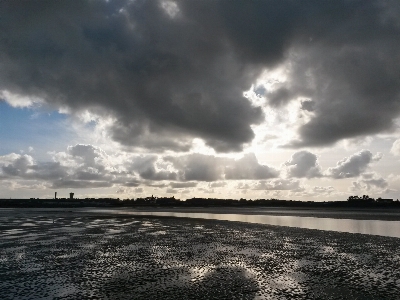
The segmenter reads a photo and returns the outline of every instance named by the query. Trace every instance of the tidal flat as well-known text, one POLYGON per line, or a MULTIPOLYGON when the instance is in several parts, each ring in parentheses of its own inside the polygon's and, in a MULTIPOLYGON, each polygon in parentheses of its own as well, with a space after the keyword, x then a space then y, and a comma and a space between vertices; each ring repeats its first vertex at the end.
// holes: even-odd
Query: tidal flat
POLYGON ((3 210, 0 215, 0 299, 398 299, 400 292, 400 239, 387 237, 227 221, 103 214, 93 214, 71 211, 30 211, 3 210))

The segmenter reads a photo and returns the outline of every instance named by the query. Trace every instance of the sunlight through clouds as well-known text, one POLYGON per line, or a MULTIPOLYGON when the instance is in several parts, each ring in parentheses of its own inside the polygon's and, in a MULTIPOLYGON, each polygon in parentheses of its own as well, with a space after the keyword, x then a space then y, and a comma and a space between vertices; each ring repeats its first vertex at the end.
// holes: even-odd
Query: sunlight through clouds
POLYGON ((213 197, 237 197, 243 193, 252 198, 267 195, 306 200, 342 200, 355 191, 369 190, 396 199, 397 183, 391 179, 400 167, 399 152, 400 89, 398 55, 400 47, 396 17, 399 12, 394 2, 386 0, 317 2, 275 1, 145 1, 107 1, 57 2, 48 9, 39 3, 27 2, 22 5, 9 1, 0 3, 0 36, 2 61, 0 71, 0 177, 3 183, 2 197, 15 196, 18 192, 13 186, 21 185, 20 197, 29 186, 39 197, 52 195, 54 189, 80 189, 83 196, 96 194, 135 196, 135 192, 142 194, 193 196, 199 193, 213 197), (27 170, 21 167, 25 156, 27 170))

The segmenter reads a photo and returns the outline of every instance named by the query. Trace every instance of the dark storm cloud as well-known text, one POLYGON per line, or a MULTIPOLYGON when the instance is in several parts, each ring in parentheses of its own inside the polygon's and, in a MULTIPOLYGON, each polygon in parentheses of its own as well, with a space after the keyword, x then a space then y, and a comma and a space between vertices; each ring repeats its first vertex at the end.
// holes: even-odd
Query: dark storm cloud
POLYGON ((378 133, 392 128, 394 119, 400 115, 400 41, 398 37, 400 33, 400 6, 398 1, 370 0, 343 1, 236 1, 232 7, 227 9, 231 37, 247 61, 262 62, 267 66, 284 61, 289 62, 288 80, 266 96, 269 106, 281 106, 298 97, 309 98, 301 104, 303 109, 313 113, 311 120, 299 129, 299 140, 289 143, 290 147, 321 146, 332 144, 339 140, 378 133))
POLYGON ((300 139, 291 143, 292 147, 328 145, 344 138, 366 135, 390 129, 400 110, 399 102, 400 76, 399 6, 398 1, 371 0, 301 1, 278 0, 262 1, 175 1, 175 7, 159 1, 1 1, 0 9, 0 89, 23 95, 40 97, 55 107, 66 106, 75 111, 90 109, 115 118, 115 122, 109 127, 111 137, 122 144, 160 150, 188 151, 192 137, 200 137, 218 151, 238 151, 255 137, 250 125, 260 123, 263 118, 262 110, 253 106, 243 97, 242 92, 248 89, 264 68, 274 67, 285 61, 290 61, 292 67, 288 82, 270 95, 270 105, 280 106, 299 96, 308 98, 315 103, 311 120, 299 129, 300 139))
POLYGON ((177 3, 181 11, 174 19, 163 9, 160 1, 81 1, 67 2, 57 1, 27 2, 1 2, 0 17, 0 54, 2 58, 0 77, 0 88, 19 94, 39 96, 54 105, 66 105, 74 110, 95 109, 118 119, 110 128, 112 138, 125 145, 141 146, 157 150, 170 149, 186 151, 190 148, 189 137, 200 137, 217 150, 223 151, 240 150, 243 144, 251 141, 254 135, 249 125, 262 121, 262 112, 260 108, 253 107, 242 95, 244 89, 248 89, 255 75, 261 69, 243 62, 237 55, 227 39, 219 16, 218 3, 208 2, 177 3))
POLYGON ((347 157, 342 160, 338 162, 336 167, 328 168, 326 175, 333 178, 338 179, 356 177, 360 175, 367 170, 371 162, 377 161, 381 159, 382 155, 379 153, 374 156, 369 150, 363 150, 358 153, 356 153, 349 157, 347 157))
POLYGON ((303 110, 310 111, 310 112, 314 111, 315 103, 312 101, 302 101, 301 104, 301 109, 303 110))
POLYGON ((302 108, 314 112, 311 120, 300 128, 299 133, 300 139, 288 145, 296 148, 306 146, 323 146, 332 144, 342 139, 369 135, 392 129, 394 119, 399 116, 400 108, 400 58, 399 54, 400 44, 398 37, 400 33, 400 25, 398 21, 400 14, 399 1, 331 1, 331 5, 337 7, 332 15, 326 14, 327 19, 323 22, 317 18, 313 19, 311 23, 316 23, 315 29, 307 32, 310 39, 309 43, 300 42, 295 45, 296 56, 292 61, 292 71, 287 89, 294 95, 310 98, 313 104, 310 108, 307 102, 303 102, 302 108), (341 11, 343 16, 334 15, 341 11))
POLYGON ((291 95, 289 90, 287 88, 283 87, 278 89, 277 90, 267 94, 266 96, 268 100, 270 106, 277 107, 287 104, 291 99, 291 95))

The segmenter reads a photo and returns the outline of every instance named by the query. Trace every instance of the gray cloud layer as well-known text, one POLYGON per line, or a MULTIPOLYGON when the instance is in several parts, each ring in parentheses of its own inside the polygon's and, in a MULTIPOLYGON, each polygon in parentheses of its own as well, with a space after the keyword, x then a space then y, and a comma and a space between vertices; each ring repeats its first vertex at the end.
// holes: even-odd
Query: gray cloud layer
POLYGON ((226 186, 225 179, 234 180, 240 179, 251 180, 275 178, 279 176, 279 171, 271 167, 260 164, 254 154, 248 154, 237 160, 230 158, 209 155, 195 154, 162 157, 155 155, 132 155, 120 160, 109 156, 102 150, 96 146, 79 144, 74 146, 69 146, 66 152, 53 153, 53 162, 37 162, 32 156, 25 154, 11 154, 4 156, 0 156, 0 180, 15 179, 45 182, 48 188, 93 188, 119 186, 124 187, 137 187, 141 184, 154 187, 165 187, 169 186, 174 189, 196 187, 198 182, 210 182, 210 188, 216 188, 226 186))
POLYGON ((368 150, 363 150, 358 153, 356 153, 349 157, 345 158, 337 163, 337 167, 327 168, 326 175, 333 178, 337 179, 346 178, 356 177, 360 175, 367 170, 371 162, 380 160, 382 156, 380 152, 375 156, 368 150))
POLYGON ((255 185, 254 185, 252 189, 257 190, 294 190, 294 191, 302 189, 298 180, 290 179, 275 179, 268 182, 264 181, 260 181, 255 185))
POLYGON ((392 127, 393 121, 399 114, 400 67, 399 60, 400 41, 399 6, 398 1, 382 0, 291 1, 287 0, 265 1, 175 1, 176 6, 160 1, 114 1, 1 1, 0 6, 0 89, 23 95, 37 96, 54 106, 66 106, 73 110, 92 109, 105 116, 110 115, 118 120, 109 128, 111 137, 122 144, 137 146, 158 150, 173 149, 179 151, 188 151, 192 137, 200 137, 218 151, 237 151, 253 139, 254 134, 250 126, 263 120, 262 109, 252 106, 242 95, 243 90, 248 89, 263 69, 276 66, 290 59, 292 67, 288 81, 281 89, 269 95, 269 105, 279 107, 300 96, 313 102, 304 102, 303 108, 313 113, 311 121, 299 129, 300 139, 291 143, 292 147, 328 145, 344 138, 373 134, 392 127))
MULTIPOLYGON (((357 178, 352 184, 351 190, 386 191, 389 185, 387 181, 378 174, 370 170, 370 165, 382 159, 382 154, 378 153, 374 155, 368 150, 363 150, 339 161, 335 167, 328 168, 322 175, 316 154, 306 151, 300 151, 293 154, 290 160, 284 163, 281 171, 259 163, 254 153, 248 153, 237 159, 212 155, 190 154, 175 156, 147 155, 138 155, 122 153, 109 156, 100 148, 90 145, 78 144, 74 146, 69 146, 65 152, 51 153, 53 161, 49 162, 38 162, 31 156, 27 154, 11 154, 0 156, 0 181, 14 181, 27 188, 37 186, 44 188, 60 189, 67 188, 117 188, 119 193, 135 188, 145 187, 167 189, 169 193, 188 192, 194 188, 207 193, 214 192, 214 188, 225 188, 231 180, 238 182, 236 188, 242 190, 289 191, 297 193, 307 193, 298 178, 310 178, 321 177, 337 179, 350 178, 357 178), (282 175, 287 178, 278 177, 282 175)), ((311 190, 311 194, 332 194, 335 190, 331 187, 315 187, 311 190)))
POLYGON ((111 128, 112 137, 124 145, 137 145, 149 148, 188 150, 188 137, 197 136, 204 138, 209 145, 220 151, 240 150, 242 144, 251 141, 254 135, 249 125, 262 121, 262 109, 253 107, 242 95, 242 91, 249 87, 257 69, 241 60, 228 41, 222 37, 226 34, 213 4, 194 2, 190 4, 180 3, 182 12, 173 20, 157 1, 77 1, 72 3, 47 1, 36 3, 1 2, 0 38, 2 62, 0 76, 0 88, 23 94, 35 95, 57 105, 66 105, 76 110, 87 108, 100 108, 119 119, 111 128), (203 12, 209 5, 212 13, 203 12))
POLYGON ((349 190, 356 191, 361 191, 359 190, 369 191, 373 189, 378 190, 383 190, 387 189, 388 185, 389 185, 386 179, 383 178, 379 175, 373 172, 369 173, 362 174, 362 176, 356 181, 352 182, 352 186, 349 190))
POLYGON ((167 157, 163 159, 171 162, 178 171, 180 180, 185 181, 216 181, 225 179, 228 180, 240 180, 238 179, 250 180, 274 178, 279 176, 279 171, 269 166, 259 164, 259 163, 256 157, 253 153, 245 154, 241 159, 236 160, 227 158, 217 157, 211 155, 193 154, 176 157, 167 157))

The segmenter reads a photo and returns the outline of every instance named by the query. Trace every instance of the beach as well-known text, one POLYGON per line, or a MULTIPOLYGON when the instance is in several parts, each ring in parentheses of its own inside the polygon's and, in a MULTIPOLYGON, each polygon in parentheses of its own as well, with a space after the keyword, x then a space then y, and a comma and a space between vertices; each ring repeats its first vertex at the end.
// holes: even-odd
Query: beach
POLYGON ((388 237, 346 233, 237 222, 164 217, 130 216, 107 214, 92 214, 66 210, 53 211, 39 210, 8 213, 4 209, 0 215, 0 299, 7 299, 398 299, 400 288, 400 239, 388 237))

